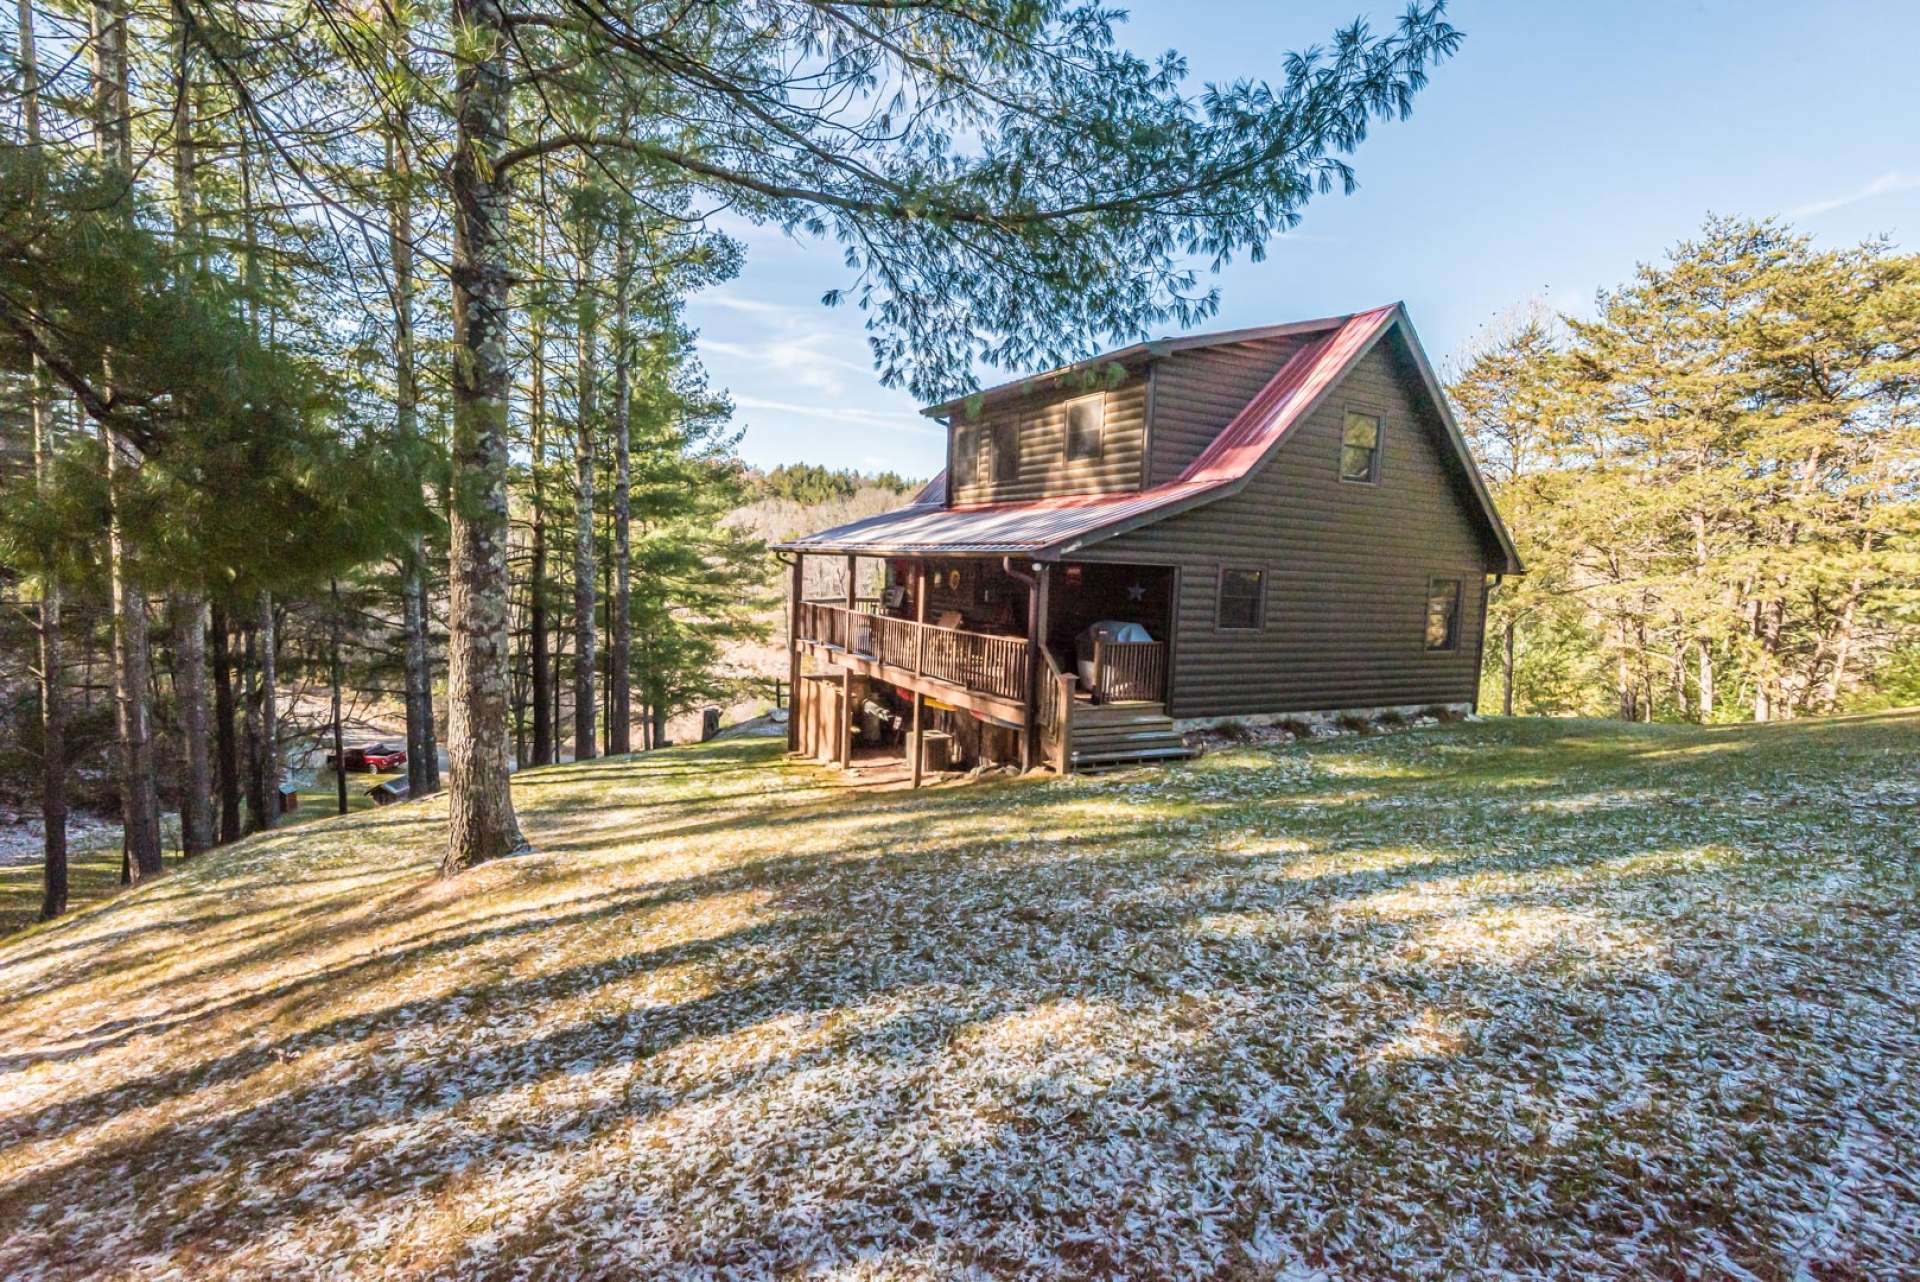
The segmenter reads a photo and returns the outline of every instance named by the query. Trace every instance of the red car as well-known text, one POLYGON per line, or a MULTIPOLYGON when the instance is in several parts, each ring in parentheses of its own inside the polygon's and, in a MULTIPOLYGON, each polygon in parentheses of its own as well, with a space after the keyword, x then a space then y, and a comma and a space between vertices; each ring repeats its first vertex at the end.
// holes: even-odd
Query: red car
POLYGON ((364 750, 365 768, 370 772, 384 772, 405 766, 407 760, 407 755, 404 749, 381 745, 375 745, 364 750))
MULTIPOLYGON (((384 743, 346 749, 344 753, 344 767, 350 771, 376 773, 390 770, 406 765, 407 757, 405 750, 384 743)), ((333 765, 333 756, 329 753, 329 766, 333 765)))

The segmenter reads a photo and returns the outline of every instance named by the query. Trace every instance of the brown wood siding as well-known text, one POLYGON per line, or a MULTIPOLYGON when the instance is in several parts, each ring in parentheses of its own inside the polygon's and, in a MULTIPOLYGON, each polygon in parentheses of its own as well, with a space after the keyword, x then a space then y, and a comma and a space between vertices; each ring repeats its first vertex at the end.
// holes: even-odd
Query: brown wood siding
POLYGON ((1098 459, 1066 460, 1067 404, 1091 393, 1085 389, 1063 389, 1030 396, 1019 401, 985 407, 978 419, 969 420, 957 413, 949 433, 963 426, 973 428, 983 441, 995 426, 1015 417, 1020 425, 1020 455, 1018 476, 1006 482, 994 482, 988 454, 984 450, 976 481, 951 490, 950 502, 957 505, 1024 500, 1053 496, 1120 492, 1141 488, 1148 379, 1144 370, 1135 370, 1104 393, 1104 434, 1098 459))
POLYGON ((1498 566, 1447 456, 1444 432, 1398 339, 1389 337, 1367 355, 1238 494, 1074 553, 1075 559, 1169 563, 1181 566, 1171 712, 1176 717, 1215 717, 1470 701, 1476 693, 1485 603, 1484 575, 1498 566), (1258 567, 1267 571, 1263 628, 1222 632, 1214 627, 1219 565, 1258 567), (1361 485, 1338 479, 1343 414, 1350 407, 1383 416, 1384 432, 1378 483, 1361 485), (1428 652, 1423 641, 1427 584, 1436 575, 1463 581, 1458 643, 1452 652, 1428 652))
POLYGON ((1301 337, 1289 336, 1176 352, 1155 364, 1151 422, 1148 426, 1148 485, 1170 482, 1202 452, 1304 343, 1301 337))

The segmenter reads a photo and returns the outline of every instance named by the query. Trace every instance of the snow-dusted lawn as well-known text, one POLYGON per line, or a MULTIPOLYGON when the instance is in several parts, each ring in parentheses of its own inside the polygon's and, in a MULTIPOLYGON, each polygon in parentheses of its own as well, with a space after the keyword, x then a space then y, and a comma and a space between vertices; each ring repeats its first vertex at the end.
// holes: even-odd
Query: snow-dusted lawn
POLYGON ((1497 722, 1219 755, 1178 770, 877 795, 831 789, 761 740, 527 773, 516 794, 542 853, 435 883, 440 803, 381 810, 250 843, 0 947, 0 1278, 452 1276, 1896 1278, 1920 1255, 1920 715, 1775 727, 1708 731, 1497 722))

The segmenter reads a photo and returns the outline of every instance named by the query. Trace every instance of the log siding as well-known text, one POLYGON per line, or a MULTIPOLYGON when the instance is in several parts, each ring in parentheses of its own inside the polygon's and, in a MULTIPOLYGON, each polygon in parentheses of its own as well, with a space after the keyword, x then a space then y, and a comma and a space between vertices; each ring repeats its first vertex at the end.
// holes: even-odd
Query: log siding
POLYGON ((981 407, 977 419, 956 411, 949 429, 949 477, 957 476, 951 466, 955 443, 964 428, 982 444, 980 463, 969 483, 952 487, 950 502, 958 506, 1026 500, 1052 496, 1113 493, 1139 489, 1143 468, 1148 378, 1145 368, 1128 371, 1122 380, 1107 388, 1063 387, 981 407), (1097 457, 1068 460, 1066 447, 1069 405, 1088 395, 1102 397, 1104 423, 1097 457), (1009 422, 1017 423, 1019 465, 1013 477, 997 479, 985 443, 1009 422))
POLYGON ((1240 412, 1307 340, 1309 335, 1284 337, 1186 350, 1171 355, 1153 365, 1152 417, 1148 427, 1147 486, 1173 481, 1215 438, 1223 428, 1240 412))
MULTIPOLYGON (((1477 694, 1488 573, 1501 564, 1477 521, 1436 412, 1404 347, 1391 335, 1364 357, 1238 493, 1076 552, 1077 559, 1180 564, 1169 712, 1181 719, 1471 702, 1477 694), (1383 431, 1376 483, 1355 485, 1340 479, 1340 449, 1345 416, 1349 408, 1381 416, 1383 431), (1264 568, 1262 628, 1245 630, 1216 628, 1222 568, 1264 568), (1459 578, 1462 588, 1456 646, 1440 652, 1425 649, 1427 588, 1433 578, 1459 578)), ((1202 422, 1196 389, 1237 371, 1246 383, 1255 377, 1249 353, 1209 366, 1196 361, 1171 378, 1165 375, 1187 352, 1162 363, 1153 428, 1156 454, 1212 437, 1246 401, 1223 389, 1202 422)))

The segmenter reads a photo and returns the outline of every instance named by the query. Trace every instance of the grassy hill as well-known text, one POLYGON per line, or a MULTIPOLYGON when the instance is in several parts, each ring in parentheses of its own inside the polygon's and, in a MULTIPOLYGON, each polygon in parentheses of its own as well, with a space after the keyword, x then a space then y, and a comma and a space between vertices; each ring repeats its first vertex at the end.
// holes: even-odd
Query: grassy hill
POLYGON ((1705 730, 1574 722, 1495 722, 1213 755, 1181 770, 902 792, 861 792, 753 740, 525 773, 515 788, 537 854, 434 881, 444 804, 431 800, 267 835, 0 946, 0 1277, 411 1276, 1174 1276, 1889 1277, 1920 1254, 1920 715, 1705 730))

